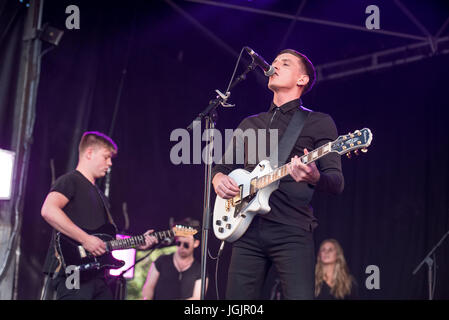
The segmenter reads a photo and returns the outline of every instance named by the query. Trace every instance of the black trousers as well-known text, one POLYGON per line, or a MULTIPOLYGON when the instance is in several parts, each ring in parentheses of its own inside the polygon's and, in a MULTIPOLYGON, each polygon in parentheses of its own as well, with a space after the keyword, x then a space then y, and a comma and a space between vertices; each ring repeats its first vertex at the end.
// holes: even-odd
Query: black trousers
POLYGON ((105 277, 103 273, 102 273, 95 276, 91 276, 81 279, 79 289, 71 289, 67 288, 66 283, 66 276, 59 274, 52 282, 52 283, 56 292, 56 299, 59 300, 113 300, 114 298, 111 290, 106 281, 105 277))
POLYGON ((310 300, 314 299, 315 257, 313 232, 304 230, 298 227, 281 224, 256 216, 244 235, 233 244, 232 254, 228 276, 226 299, 237 300, 256 300, 262 298, 262 289, 269 269, 273 263, 279 277, 284 299, 295 300, 305 299, 310 300))

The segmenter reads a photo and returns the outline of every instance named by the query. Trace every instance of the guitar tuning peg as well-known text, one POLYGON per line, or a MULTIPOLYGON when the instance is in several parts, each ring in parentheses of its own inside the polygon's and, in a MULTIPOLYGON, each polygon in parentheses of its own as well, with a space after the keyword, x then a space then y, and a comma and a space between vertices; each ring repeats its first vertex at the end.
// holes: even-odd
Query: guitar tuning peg
POLYGON ((346 155, 348 158, 349 160, 351 158, 351 154, 349 151, 346 155))
POLYGON ((360 150, 364 153, 367 153, 368 151, 368 149, 367 148, 363 148, 360 150))
POLYGON ((357 157, 359 155, 359 151, 358 150, 354 150, 354 153, 357 157))

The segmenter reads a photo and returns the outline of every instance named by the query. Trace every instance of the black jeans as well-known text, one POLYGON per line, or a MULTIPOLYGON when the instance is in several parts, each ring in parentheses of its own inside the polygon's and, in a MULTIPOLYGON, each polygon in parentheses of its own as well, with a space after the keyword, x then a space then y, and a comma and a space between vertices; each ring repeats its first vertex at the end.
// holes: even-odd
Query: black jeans
POLYGON ((244 235, 233 244, 232 255, 228 275, 226 299, 237 300, 252 300, 261 299, 262 290, 267 273, 273 263, 281 283, 283 298, 292 300, 307 299, 313 300, 314 296, 314 281, 315 258, 313 232, 304 230, 298 227, 281 224, 256 216, 244 235))
POLYGON ((83 279, 81 279, 79 289, 68 289, 66 285, 66 276, 61 275, 62 271, 52 282, 53 286, 56 291, 56 299, 59 300, 113 300, 114 298, 112 292, 105 279, 104 274, 100 274, 92 277, 93 276, 83 279))

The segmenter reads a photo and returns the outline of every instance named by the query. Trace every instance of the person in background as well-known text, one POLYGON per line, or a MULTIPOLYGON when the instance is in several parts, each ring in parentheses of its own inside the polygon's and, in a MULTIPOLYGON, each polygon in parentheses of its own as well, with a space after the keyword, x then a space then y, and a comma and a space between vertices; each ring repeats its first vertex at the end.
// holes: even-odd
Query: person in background
POLYGON ((326 239, 321 243, 319 251, 317 255, 317 261, 315 269, 315 299, 320 300, 325 300, 346 299, 351 300, 357 298, 357 285, 352 275, 351 275, 345 259, 342 247, 336 239, 326 239))
MULTIPOLYGON (((142 290, 142 300, 199 300, 201 292, 201 266, 194 256, 194 250, 200 246, 199 232, 194 235, 176 237, 175 242, 178 248, 174 254, 160 256, 155 262, 153 262, 148 273, 147 278, 142 290)), ((176 224, 200 230, 199 221, 187 218, 176 224)), ((206 279, 206 291, 207 289, 207 277, 206 279)))

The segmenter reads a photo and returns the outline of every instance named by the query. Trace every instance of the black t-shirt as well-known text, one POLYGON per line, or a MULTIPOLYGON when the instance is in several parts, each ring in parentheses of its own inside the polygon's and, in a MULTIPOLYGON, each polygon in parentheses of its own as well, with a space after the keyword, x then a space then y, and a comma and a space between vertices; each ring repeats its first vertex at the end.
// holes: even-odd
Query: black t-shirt
POLYGON ((82 228, 90 230, 94 230, 108 222, 107 215, 103 201, 100 197, 100 190, 78 171, 74 170, 58 178, 49 192, 55 191, 60 193, 67 197, 69 201, 63 210, 71 220, 73 223, 82 228))
MULTIPOLYGON (((319 300, 337 300, 337 298, 331 293, 331 289, 328 284, 324 281, 323 282, 321 286, 320 294, 314 299, 319 300)), ((358 288, 357 283, 353 281, 351 290, 350 294, 345 296, 342 300, 354 300, 358 299, 358 288)))
POLYGON ((156 267, 159 273, 159 277, 155 289, 154 296, 154 300, 165 300, 186 299, 192 296, 194 287, 195 281, 201 279, 201 268, 200 263, 195 260, 189 268, 183 272, 178 272, 173 262, 173 254, 169 255, 164 255, 159 257, 155 262, 156 267))
MULTIPOLYGON (((319 191, 337 194, 342 192, 344 185, 344 180, 341 167, 341 159, 339 154, 332 152, 315 161, 321 175, 318 184, 314 187, 304 182, 298 183, 289 175, 281 179, 279 188, 272 193, 269 202, 271 208, 270 212, 262 216, 262 218, 288 225, 294 225, 310 231, 316 228, 318 224, 310 204, 314 191, 319 191)), ((294 155, 303 156, 305 147, 309 152, 336 139, 338 135, 336 126, 332 118, 327 114, 311 111, 287 161, 288 163, 294 155)), ((292 117, 301 104, 300 99, 295 99, 279 107, 272 103, 269 111, 245 118, 240 124, 238 128, 244 131, 248 129, 254 129, 266 131, 266 151, 269 153, 270 129, 278 129, 278 140, 280 141, 292 117)), ((244 150, 244 169, 251 172, 261 160, 258 156, 258 147, 264 141, 257 141, 253 152, 247 143, 237 139, 235 143, 229 146, 224 155, 221 164, 216 164, 212 170, 212 178, 219 172, 227 174, 243 165, 235 164, 237 150, 244 150), (227 159, 234 160, 234 163, 227 163, 227 159)), ((256 131, 256 141, 258 136, 256 131)))
MULTIPOLYGON (((89 230, 94 230, 108 222, 107 215, 103 202, 100 196, 101 191, 77 170, 74 170, 58 178, 50 189, 50 192, 56 191, 62 194, 69 199, 67 205, 62 209, 72 221, 79 227, 89 230)), ((52 238, 43 268, 43 272, 47 274, 52 275, 59 262, 55 258, 54 240, 52 238)), ((106 198, 102 195, 107 205, 109 205, 106 198)))

